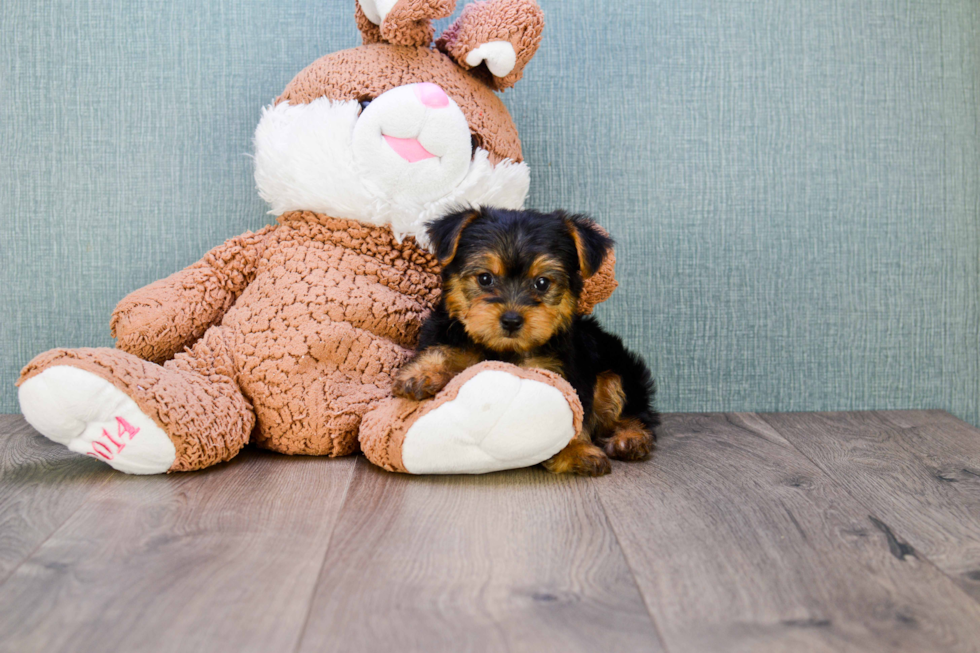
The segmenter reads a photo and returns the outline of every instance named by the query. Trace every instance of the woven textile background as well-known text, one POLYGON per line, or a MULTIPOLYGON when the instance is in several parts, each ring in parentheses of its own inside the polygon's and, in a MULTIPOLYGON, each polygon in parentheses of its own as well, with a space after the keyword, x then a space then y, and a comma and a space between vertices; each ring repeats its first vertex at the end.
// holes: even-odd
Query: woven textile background
MULTIPOLYGON (((980 18, 977 0, 540 0, 548 18, 544 43, 521 84, 505 94, 533 169, 531 207, 563 207, 592 213, 617 236, 621 288, 598 314, 648 358, 660 382, 660 407, 667 411, 790 410, 938 407, 980 424, 980 18)), ((352 20, 353 0, 53 0, 4 0, 0 5, 0 336, 0 412, 17 412, 13 380, 31 356, 53 346, 107 346, 109 312, 125 293, 192 263, 213 245, 269 220, 253 186, 249 141, 262 109, 300 69, 320 55, 360 43, 352 20)))

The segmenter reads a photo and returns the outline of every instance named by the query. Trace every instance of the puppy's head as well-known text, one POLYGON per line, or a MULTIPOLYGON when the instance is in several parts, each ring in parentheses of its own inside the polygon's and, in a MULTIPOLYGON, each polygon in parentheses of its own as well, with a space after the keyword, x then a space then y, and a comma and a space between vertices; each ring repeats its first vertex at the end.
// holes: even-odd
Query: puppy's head
POLYGON ((473 340, 494 351, 526 352, 544 343, 571 323, 584 280, 598 270, 614 243, 589 218, 562 212, 546 213, 483 208, 449 214, 428 226, 428 234, 443 268, 443 297, 450 315, 462 323, 473 340))

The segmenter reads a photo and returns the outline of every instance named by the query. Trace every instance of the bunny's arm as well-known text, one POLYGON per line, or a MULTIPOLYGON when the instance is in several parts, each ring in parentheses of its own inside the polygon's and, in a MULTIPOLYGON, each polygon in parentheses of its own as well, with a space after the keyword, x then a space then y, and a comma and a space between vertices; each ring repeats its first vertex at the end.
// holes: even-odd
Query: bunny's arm
POLYGON ((212 325, 217 323, 251 281, 268 243, 272 239, 276 226, 269 226, 255 233, 247 232, 211 250, 199 261, 176 273, 133 292, 122 299, 114 310, 110 324, 113 337, 117 338, 116 348, 153 362, 162 363, 195 341, 212 325))

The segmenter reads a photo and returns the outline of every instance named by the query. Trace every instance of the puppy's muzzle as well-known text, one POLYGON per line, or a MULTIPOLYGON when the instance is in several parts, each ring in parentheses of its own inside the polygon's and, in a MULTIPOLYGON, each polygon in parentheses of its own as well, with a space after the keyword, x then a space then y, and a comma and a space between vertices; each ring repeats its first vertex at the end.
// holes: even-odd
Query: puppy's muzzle
POLYGON ((500 318, 500 324, 502 329, 509 335, 513 335, 523 327, 524 319, 520 314, 515 311, 506 311, 500 318))

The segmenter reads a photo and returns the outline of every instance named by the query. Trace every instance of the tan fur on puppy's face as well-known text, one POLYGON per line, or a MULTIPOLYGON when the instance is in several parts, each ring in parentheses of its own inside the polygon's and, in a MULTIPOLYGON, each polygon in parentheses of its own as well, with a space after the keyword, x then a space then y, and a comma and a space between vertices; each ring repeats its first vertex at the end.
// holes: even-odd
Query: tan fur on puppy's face
POLYGON ((448 279, 444 285, 444 299, 449 314, 463 324, 469 336, 478 343, 494 351, 525 353, 547 342, 556 332, 569 326, 574 315, 577 301, 568 284, 568 273, 558 260, 546 255, 539 255, 529 266, 508 260, 502 254, 491 250, 471 254, 459 273, 448 279), (523 320, 523 326, 515 333, 509 333, 501 326, 501 317, 510 312, 518 314, 523 320), (542 291, 534 285, 538 279, 548 279, 548 288, 542 291), (489 286, 481 284, 481 275, 490 275, 492 281, 489 286))

